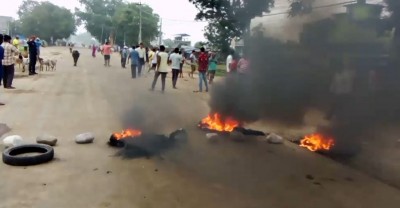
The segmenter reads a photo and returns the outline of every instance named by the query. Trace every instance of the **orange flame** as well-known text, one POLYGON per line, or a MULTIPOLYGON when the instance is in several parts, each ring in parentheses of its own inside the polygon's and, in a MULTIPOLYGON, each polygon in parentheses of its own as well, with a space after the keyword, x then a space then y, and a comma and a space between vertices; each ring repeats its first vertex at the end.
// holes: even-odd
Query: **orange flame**
POLYGON ((313 152, 321 150, 330 150, 334 145, 334 141, 332 138, 328 137, 325 136, 321 134, 316 133, 314 134, 308 135, 304 137, 305 138, 301 140, 300 145, 302 147, 304 147, 308 149, 313 152))
POLYGON ((116 140, 120 140, 128 137, 136 137, 141 135, 143 133, 139 130, 129 129, 125 129, 127 130, 124 130, 120 133, 114 133, 113 136, 114 136, 116 140))
POLYGON ((218 131, 226 131, 231 132, 235 129, 234 128, 239 126, 239 122, 235 120, 232 118, 221 119, 221 116, 217 113, 216 113, 212 115, 209 115, 201 121, 201 125, 207 125, 207 128, 218 131))

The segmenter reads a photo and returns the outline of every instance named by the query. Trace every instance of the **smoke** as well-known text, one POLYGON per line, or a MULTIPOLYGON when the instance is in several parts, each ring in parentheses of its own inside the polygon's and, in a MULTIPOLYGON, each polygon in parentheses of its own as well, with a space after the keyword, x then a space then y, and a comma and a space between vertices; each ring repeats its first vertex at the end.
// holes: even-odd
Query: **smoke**
POLYGON ((400 122, 400 87, 397 81, 399 74, 389 59, 383 56, 388 50, 382 48, 376 36, 369 36, 370 29, 357 28, 362 32, 357 32, 351 23, 340 21, 334 22, 328 19, 316 23, 313 27, 308 27, 308 33, 301 32, 300 43, 291 42, 285 43, 275 39, 265 37, 256 32, 254 36, 246 41, 245 53, 251 64, 248 74, 242 75, 234 74, 230 75, 223 81, 215 85, 211 93, 210 107, 212 112, 219 112, 226 116, 230 116, 246 123, 250 123, 261 120, 270 121, 287 127, 304 125, 304 118, 309 110, 318 110, 325 113, 330 122, 329 126, 320 126, 319 131, 333 136, 336 140, 335 151, 339 153, 354 154, 360 150, 361 142, 373 137, 375 133, 381 131, 383 126, 400 122), (346 96, 338 96, 329 91, 334 75, 343 71, 353 74, 353 88, 350 94, 346 96), (327 27, 335 27, 333 34, 328 34, 331 38, 329 43, 322 38, 327 27))

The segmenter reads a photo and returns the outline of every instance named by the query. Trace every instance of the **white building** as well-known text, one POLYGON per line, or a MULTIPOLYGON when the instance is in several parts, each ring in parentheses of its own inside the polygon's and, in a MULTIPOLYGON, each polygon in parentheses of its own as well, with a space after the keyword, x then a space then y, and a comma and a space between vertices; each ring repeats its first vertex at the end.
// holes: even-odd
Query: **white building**
POLYGON ((0 16, 0 33, 3 34, 10 34, 10 30, 9 26, 11 21, 13 20, 12 17, 4 16, 0 16))

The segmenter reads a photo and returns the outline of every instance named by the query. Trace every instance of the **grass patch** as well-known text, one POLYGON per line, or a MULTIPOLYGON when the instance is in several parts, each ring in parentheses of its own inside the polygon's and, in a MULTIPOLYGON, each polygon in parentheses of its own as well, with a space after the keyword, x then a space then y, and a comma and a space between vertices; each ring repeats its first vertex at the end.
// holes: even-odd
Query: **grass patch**
POLYGON ((226 65, 221 65, 221 64, 217 66, 216 75, 217 76, 225 76, 227 72, 226 71, 226 65))

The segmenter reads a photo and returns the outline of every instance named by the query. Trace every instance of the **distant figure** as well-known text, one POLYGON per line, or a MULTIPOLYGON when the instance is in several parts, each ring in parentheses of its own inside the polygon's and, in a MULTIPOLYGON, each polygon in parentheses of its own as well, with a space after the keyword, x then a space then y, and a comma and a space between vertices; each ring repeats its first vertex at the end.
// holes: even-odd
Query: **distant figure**
POLYGON ((196 71, 197 60, 195 54, 196 53, 194 49, 191 54, 189 60, 190 58, 191 72, 189 73, 189 77, 194 78, 194 76, 193 76, 195 71, 196 71))
POLYGON ((165 82, 168 71, 168 53, 165 52, 165 46, 161 45, 160 47, 160 51, 157 56, 157 67, 156 71, 152 85, 151 90, 154 91, 156 84, 160 75, 161 75, 162 87, 162 91, 164 94, 165 88, 165 82))
POLYGON ((202 47, 201 50, 198 60, 198 65, 199 65, 198 69, 199 73, 199 90, 193 92, 202 92, 203 90, 203 81, 204 83, 206 88, 206 92, 208 92, 208 87, 207 76, 206 76, 208 68, 209 63, 209 59, 204 47, 202 47))
POLYGON ((132 45, 132 49, 128 58, 128 63, 130 58, 131 60, 131 73, 132 79, 135 79, 137 75, 137 69, 140 63, 138 62, 140 62, 139 57, 139 53, 134 49, 137 47, 133 46, 132 45))
POLYGON ((80 55, 79 51, 75 50, 72 52, 72 56, 74 61, 74 66, 77 66, 78 58, 79 60, 80 55))
POLYGON ((209 74, 209 84, 212 84, 214 79, 217 68, 217 63, 216 54, 212 53, 210 56, 209 62, 209 66, 208 70, 209 74))
POLYGON ((37 50, 37 56, 40 57, 40 51, 42 44, 42 42, 39 38, 38 36, 35 41, 36 42, 37 50))
POLYGON ((19 51, 20 47, 20 43, 19 36, 16 36, 14 40, 13 39, 12 43, 19 51))
POLYGON ((28 44, 29 56, 29 75, 36 75, 36 64, 38 59, 37 48, 36 41, 35 43, 36 38, 35 36, 31 36, 31 37, 27 43, 28 44))
POLYGON ((171 62, 172 68, 172 84, 174 89, 177 89, 176 85, 177 83, 178 78, 180 71, 182 60, 183 62, 182 56, 183 55, 179 54, 179 48, 175 48, 174 51, 174 53, 170 55, 169 60, 171 62))
POLYGON ((179 53, 182 57, 182 62, 181 60, 180 67, 179 76, 180 78, 184 78, 183 72, 183 68, 185 61, 185 52, 183 48, 179 53))
MULTIPOLYGON (((3 70, 2 61, 4 58, 4 49, 1 45, 3 42, 3 36, 4 35, 0 34, 0 87, 2 82, 3 76, 3 70)), ((2 103, 0 103, 0 105, 5 105, 2 103)))
POLYGON ((152 57, 151 62, 152 60, 152 65, 150 69, 149 70, 150 73, 150 70, 154 70, 156 71, 157 66, 157 62, 158 48, 153 48, 152 53, 153 54, 152 57))
POLYGON ((244 74, 248 73, 249 67, 249 62, 247 58, 247 55, 245 54, 244 53, 242 57, 239 61, 237 66, 237 70, 239 74, 244 74))
POLYGON ((102 51, 103 56, 104 54, 104 58, 105 64, 103 64, 107 67, 110 67, 110 61, 111 57, 112 47, 110 44, 111 43, 107 41, 103 46, 102 51))
POLYGON ((228 74, 231 70, 230 71, 231 67, 231 66, 233 59, 234 51, 232 50, 227 57, 226 62, 226 70, 228 74))
POLYGON ((97 48, 95 44, 93 44, 92 49, 92 57, 95 58, 96 56, 96 52, 97 48))
POLYGON ((71 55, 73 51, 73 44, 71 43, 67 44, 69 45, 69 48, 71 55))
POLYGON ((139 43, 141 44, 135 49, 139 54, 139 58, 140 62, 138 66, 138 77, 142 76, 141 75, 142 68, 144 67, 146 60, 146 48, 145 50, 144 45, 143 43, 139 43))
POLYGON ((121 51, 120 53, 121 55, 121 64, 122 68, 126 68, 126 65, 129 54, 129 51, 127 46, 124 46, 121 51))

